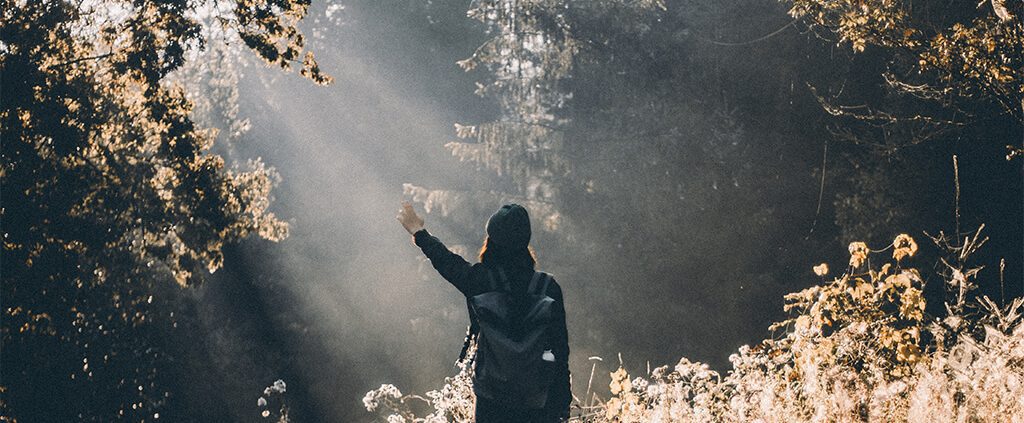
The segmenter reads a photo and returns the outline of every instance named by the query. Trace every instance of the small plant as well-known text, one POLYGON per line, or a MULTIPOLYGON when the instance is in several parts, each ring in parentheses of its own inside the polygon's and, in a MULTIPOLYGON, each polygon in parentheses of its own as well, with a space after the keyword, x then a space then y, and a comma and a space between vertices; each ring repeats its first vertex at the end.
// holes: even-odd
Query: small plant
POLYGON ((258 398, 257 403, 258 407, 262 410, 260 415, 264 418, 269 418, 276 413, 278 423, 285 423, 289 422, 288 408, 284 396, 287 387, 285 382, 279 379, 269 386, 264 389, 263 395, 258 398), (272 412, 271 402, 275 402, 279 404, 277 413, 272 412))
POLYGON ((455 376, 446 378, 445 383, 440 389, 430 391, 423 395, 404 395, 392 384, 383 384, 377 389, 367 392, 363 399, 363 404, 368 411, 380 413, 385 416, 388 423, 430 423, 453 422, 468 423, 473 421, 475 409, 475 396, 472 389, 472 369, 470 365, 477 349, 474 342, 467 351, 465 359, 456 363, 460 371, 455 376), (414 401, 430 406, 432 410, 426 417, 417 417, 410 407, 414 401))

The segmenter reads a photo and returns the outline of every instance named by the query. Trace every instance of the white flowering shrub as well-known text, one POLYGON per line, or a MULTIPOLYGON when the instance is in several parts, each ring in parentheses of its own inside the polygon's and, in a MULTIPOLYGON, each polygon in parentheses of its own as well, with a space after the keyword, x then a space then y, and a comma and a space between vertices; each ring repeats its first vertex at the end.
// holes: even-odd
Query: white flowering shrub
POLYGON ((257 405, 261 411, 260 415, 265 419, 275 417, 278 423, 286 423, 290 422, 288 408, 284 395, 287 391, 287 385, 283 380, 278 379, 271 385, 265 388, 262 394, 257 401, 257 405), (276 407, 271 403, 277 403, 276 407), (276 412, 272 410, 276 408, 276 412))
POLYGON ((423 395, 403 395, 394 385, 386 384, 377 389, 367 392, 363 399, 363 404, 368 411, 381 413, 388 423, 417 423, 472 422, 475 410, 475 397, 472 390, 472 369, 469 365, 476 350, 474 344, 467 352, 467 360, 457 363, 460 370, 456 376, 445 378, 445 383, 440 389, 430 391, 423 395), (432 411, 424 417, 417 417, 411 407, 414 402, 425 403, 432 411))
MULTIPOLYGON (((859 242, 850 244, 851 258, 846 272, 833 280, 786 296, 786 309, 792 317, 770 326, 776 335, 754 346, 743 346, 730 358, 733 368, 723 376, 706 365, 683 358, 673 367, 662 366, 634 379, 621 367, 612 373, 607 399, 595 395, 585 404, 575 404, 573 421, 580 422, 894 422, 1024 422, 1024 299, 1000 306, 985 296, 972 301, 967 294, 977 286, 974 279, 980 269, 967 267, 967 258, 985 242, 979 231, 952 246, 942 235, 933 240, 951 254, 942 260, 942 280, 958 295, 946 305, 946 318, 936 319, 926 317, 922 277, 916 269, 903 266, 906 259, 915 255, 918 248, 912 237, 901 233, 890 246, 876 252, 859 242), (892 260, 872 269, 871 257, 890 250, 892 260)), ((445 386, 422 397, 404 396, 388 385, 367 394, 367 410, 374 411, 387 404, 388 422, 470 421, 474 410, 469 370, 464 366, 458 376, 447 379, 445 386), (429 402, 434 411, 424 418, 414 416, 405 405, 411 398, 429 402)), ((813 268, 820 277, 828 275, 827 264, 813 268)))

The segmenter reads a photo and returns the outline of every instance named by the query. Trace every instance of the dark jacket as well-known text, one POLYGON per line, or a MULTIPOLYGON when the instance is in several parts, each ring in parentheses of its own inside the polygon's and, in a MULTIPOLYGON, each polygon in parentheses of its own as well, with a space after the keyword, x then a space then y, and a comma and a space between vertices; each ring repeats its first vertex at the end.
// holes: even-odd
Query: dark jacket
MULTIPOLYGON (((470 264, 460 256, 452 252, 438 239, 423 229, 414 234, 415 243, 424 253, 441 276, 468 298, 489 290, 488 268, 481 263, 470 264)), ((546 294, 554 300, 563 318, 561 322, 554 327, 554 343, 552 351, 556 359, 557 371, 545 408, 554 411, 559 415, 568 416, 570 403, 572 399, 568 363, 569 350, 567 338, 567 331, 564 319, 564 307, 563 296, 560 286, 552 278, 546 294)), ((524 267, 505 269, 512 292, 524 292, 533 274, 531 269, 524 267)))

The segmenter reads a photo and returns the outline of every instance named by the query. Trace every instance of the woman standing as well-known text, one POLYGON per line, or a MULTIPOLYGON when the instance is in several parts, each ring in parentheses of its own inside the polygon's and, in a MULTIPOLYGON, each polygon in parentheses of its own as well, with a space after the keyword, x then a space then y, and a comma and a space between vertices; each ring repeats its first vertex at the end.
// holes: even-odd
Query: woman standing
POLYGON ((452 252, 438 239, 427 232, 423 221, 408 202, 403 202, 398 219, 440 274, 466 297, 471 319, 471 336, 475 336, 478 348, 474 364, 473 387, 476 398, 476 421, 480 423, 503 422, 557 422, 567 419, 572 398, 568 365, 569 352, 562 290, 550 275, 535 271, 535 257, 529 245, 531 234, 529 217, 525 208, 516 204, 505 205, 489 218, 486 228, 486 237, 479 256, 480 262, 472 265, 460 256, 452 252))

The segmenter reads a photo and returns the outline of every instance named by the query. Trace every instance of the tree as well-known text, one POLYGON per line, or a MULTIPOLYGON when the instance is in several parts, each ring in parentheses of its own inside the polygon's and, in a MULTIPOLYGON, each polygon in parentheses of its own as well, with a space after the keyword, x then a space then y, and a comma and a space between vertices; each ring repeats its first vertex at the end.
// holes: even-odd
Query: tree
POLYGON ((308 9, 309 0, 239 0, 231 2, 125 1, 76 2, 47 0, 43 1, 4 1, 0 15, 0 76, 2 80, 0 183, 3 242, 2 310, 4 416, 17 420, 89 421, 174 419, 173 394, 165 378, 174 359, 160 334, 178 324, 160 303, 174 310, 168 280, 186 288, 223 266, 223 245, 254 235, 274 241, 287 237, 287 225, 268 210, 274 171, 257 160, 245 168, 227 166, 224 159, 210 150, 218 134, 193 123, 192 106, 183 89, 167 79, 209 41, 204 26, 214 24, 234 35, 266 62, 288 69, 298 64, 301 74, 318 83, 329 83, 331 78, 321 72, 296 25, 308 9), (196 17, 204 13, 214 18, 206 22, 196 17))
MULTIPOLYGON (((882 227, 916 228, 954 220, 953 192, 960 190, 953 179, 954 156, 974 153, 999 161, 1004 145, 1007 161, 1024 151, 1020 133, 1024 115, 1024 2, 996 0, 977 3, 927 3, 902 1, 788 0, 789 14, 808 27, 810 32, 837 45, 849 47, 857 71, 840 74, 810 87, 825 111, 835 118, 828 124, 833 138, 851 146, 840 150, 841 165, 832 177, 846 183, 839 188, 834 202, 838 221, 848 241, 855 235, 875 240, 889 236, 882 227), (905 204, 934 204, 942 207, 926 209, 905 204), (915 184, 907 181, 933 181, 915 184)), ((1019 167, 992 162, 994 180, 985 183, 990 190, 1000 175, 1019 176, 1019 167)), ((996 211, 1000 204, 985 204, 993 217, 1015 212, 1013 206, 1002 212, 996 211)))
MULTIPOLYGON (((838 37, 837 43, 849 45, 855 52, 865 52, 870 46, 882 50, 887 56, 882 74, 885 88, 896 95, 920 101, 897 109, 867 104, 853 107, 841 105, 838 98, 823 99, 826 108, 832 115, 853 117, 872 126, 888 129, 900 125, 918 128, 917 133, 910 136, 910 142, 920 141, 946 127, 987 120, 1006 113, 1019 123, 1024 122, 1024 3, 1017 1, 995 0, 978 3, 938 4, 883 0, 854 1, 844 0, 786 0, 791 4, 790 15, 799 19, 823 37, 838 37), (985 110, 985 104, 994 104, 998 110, 985 110)), ((1007 146, 1013 155, 1021 146, 1007 146)))

